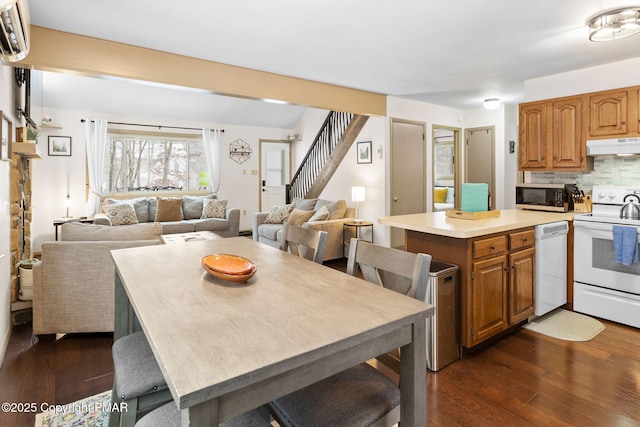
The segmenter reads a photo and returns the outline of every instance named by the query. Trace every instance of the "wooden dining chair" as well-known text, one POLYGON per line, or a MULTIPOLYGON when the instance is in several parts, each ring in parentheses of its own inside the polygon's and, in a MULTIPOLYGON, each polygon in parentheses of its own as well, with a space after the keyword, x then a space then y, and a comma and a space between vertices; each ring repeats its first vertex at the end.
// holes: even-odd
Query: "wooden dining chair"
POLYGON ((114 366, 114 383, 112 391, 112 404, 119 403, 127 403, 127 410, 119 411, 110 411, 108 427, 133 427, 138 419, 143 415, 167 402, 172 400, 167 384, 150 346, 143 332, 136 332, 124 336, 115 341, 112 347, 112 354, 114 366))
POLYGON ((322 265, 328 234, 326 231, 314 230, 300 227, 288 224, 284 224, 280 249, 284 251, 288 251, 295 255, 311 260, 322 265))
MULTIPOLYGON (((174 400, 146 414, 135 425, 135 427, 181 427, 181 413, 174 400)), ((242 414, 225 421, 218 426, 222 427, 271 427, 269 414, 265 407, 261 407, 242 414)))
MULTIPOLYGON (((349 427, 392 426, 400 421, 400 388, 379 371, 365 362, 333 376, 270 402, 268 407, 273 417, 282 427, 337 426, 349 427)), ((355 238, 351 240, 347 268, 349 274, 356 275, 359 267, 366 280, 424 301, 428 285, 431 256, 426 254, 416 254, 376 245, 355 238)))

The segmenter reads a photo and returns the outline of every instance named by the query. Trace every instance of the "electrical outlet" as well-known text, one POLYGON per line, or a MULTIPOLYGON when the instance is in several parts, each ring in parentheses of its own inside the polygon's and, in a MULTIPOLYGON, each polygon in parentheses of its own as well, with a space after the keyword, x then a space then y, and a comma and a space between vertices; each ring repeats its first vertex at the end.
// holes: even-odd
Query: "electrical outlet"
POLYGON ((243 169, 242 174, 245 175, 246 175, 246 169, 243 169))
POLYGON ((243 211, 243 215, 246 215, 247 212, 245 208, 243 211))
POLYGON ((256 170, 252 170, 251 173, 251 175, 258 175, 258 171, 256 170))

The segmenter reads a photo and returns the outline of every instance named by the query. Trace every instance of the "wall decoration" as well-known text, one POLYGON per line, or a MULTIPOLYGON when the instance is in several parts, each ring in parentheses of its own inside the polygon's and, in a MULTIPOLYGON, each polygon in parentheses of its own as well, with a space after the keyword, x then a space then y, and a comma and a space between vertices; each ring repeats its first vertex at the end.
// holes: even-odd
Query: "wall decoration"
POLYGON ((71 137, 65 136, 48 136, 48 156, 71 156, 71 150, 72 146, 71 143, 71 137))
POLYGON ((357 142, 357 163, 360 164, 372 163, 372 141, 365 141, 363 142, 357 142))
POLYGON ((249 159, 252 151, 251 147, 241 138, 230 143, 229 148, 229 157, 235 161, 239 164, 244 162, 249 159))
POLYGON ((0 160, 7 161, 11 161, 11 142, 12 128, 12 124, 8 117, 4 113, 0 112, 2 119, 0 126, 1 144, 0 156, 0 160))

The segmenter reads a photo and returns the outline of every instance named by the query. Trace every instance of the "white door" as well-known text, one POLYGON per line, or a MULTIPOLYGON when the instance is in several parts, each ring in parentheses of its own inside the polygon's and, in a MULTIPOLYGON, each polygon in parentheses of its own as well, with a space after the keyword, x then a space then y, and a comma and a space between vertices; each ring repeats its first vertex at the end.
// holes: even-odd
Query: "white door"
POLYGON ((286 186, 290 181, 290 165, 291 161, 290 156, 290 143, 261 140, 260 143, 260 211, 264 212, 269 210, 274 206, 284 205, 286 202, 286 186))
MULTIPOLYGON (((391 195, 390 215, 399 215, 425 212, 426 207, 425 138, 425 123, 402 121, 393 119, 391 129, 391 195)), ((390 239, 391 247, 405 249, 405 230, 392 227, 390 231, 390 239)))

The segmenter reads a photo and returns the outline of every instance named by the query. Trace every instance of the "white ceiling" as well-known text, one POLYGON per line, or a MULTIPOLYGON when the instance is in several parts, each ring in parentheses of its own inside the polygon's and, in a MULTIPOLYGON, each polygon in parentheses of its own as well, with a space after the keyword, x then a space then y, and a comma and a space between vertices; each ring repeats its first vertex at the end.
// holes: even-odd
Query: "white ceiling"
MULTIPOLYGON (((35 25, 240 66, 463 109, 480 108, 483 99, 493 96, 513 105, 522 101, 524 81, 531 79, 640 56, 640 35, 610 43, 589 42, 585 21, 599 11, 615 7, 640 4, 637 0, 462 0, 440 1, 410 0, 325 0, 321 1, 279 0, 238 0, 232 1, 191 0, 181 2, 162 0, 30 0, 31 23, 35 25)), ((174 117, 179 105, 195 118, 203 111, 209 120, 220 123, 239 123, 264 115, 262 126, 292 127, 302 108, 234 99, 206 94, 153 88, 148 86, 138 87, 134 94, 130 84, 116 81, 72 76, 55 76, 45 79, 44 102, 53 106, 91 109, 106 90, 110 102, 100 102, 100 106, 122 112, 131 107, 163 116, 161 105, 170 106, 174 117), (59 84, 57 92, 49 92, 48 82, 59 84), (64 82, 74 85, 71 91, 61 88, 64 82), (138 105, 142 99, 150 101, 150 105, 138 105), (263 107, 257 116, 251 109, 263 107)))

